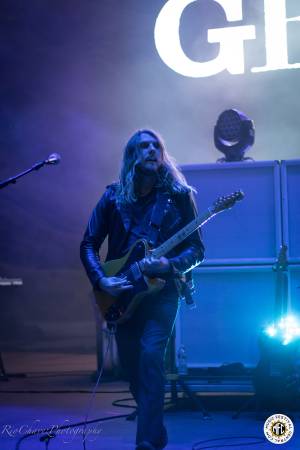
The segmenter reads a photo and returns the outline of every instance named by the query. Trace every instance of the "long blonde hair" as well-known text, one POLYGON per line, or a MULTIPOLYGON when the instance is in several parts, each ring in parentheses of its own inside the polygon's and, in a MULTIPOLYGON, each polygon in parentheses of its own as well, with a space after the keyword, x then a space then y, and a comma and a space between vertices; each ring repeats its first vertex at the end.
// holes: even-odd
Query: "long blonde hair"
POLYGON ((145 133, 156 139, 159 143, 162 154, 162 164, 158 171, 157 187, 164 187, 170 194, 196 191, 192 187, 188 185, 184 176, 177 167, 174 158, 171 157, 166 150, 163 140, 157 133, 149 129, 140 129, 134 133, 127 143, 124 149, 123 156, 119 178, 119 182, 117 186, 117 202, 120 204, 126 204, 135 202, 137 199, 134 188, 135 168, 139 155, 140 150, 139 146, 141 133, 145 133))

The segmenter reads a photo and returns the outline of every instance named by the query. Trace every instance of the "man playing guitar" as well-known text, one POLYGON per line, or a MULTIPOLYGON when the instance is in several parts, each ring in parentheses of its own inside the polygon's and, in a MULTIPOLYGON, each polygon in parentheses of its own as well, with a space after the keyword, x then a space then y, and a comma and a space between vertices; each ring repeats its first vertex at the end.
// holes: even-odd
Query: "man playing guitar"
POLYGON ((108 250, 106 261, 118 261, 119 265, 134 253, 131 249, 141 240, 152 248, 162 244, 195 218, 196 211, 191 188, 168 154, 161 138, 153 130, 144 129, 136 132, 129 140, 124 150, 122 165, 118 182, 109 186, 93 211, 81 245, 81 259, 95 291, 99 296, 99 308, 106 298, 116 299, 119 310, 136 291, 133 281, 137 272, 149 281, 157 279, 163 281, 163 288, 150 290, 139 302, 130 315, 125 314, 126 320, 118 320, 116 335, 120 362, 129 380, 131 392, 138 406, 136 442, 136 450, 150 449, 163 449, 167 444, 167 431, 163 424, 164 392, 164 357, 167 344, 172 331, 178 308, 178 293, 175 281, 179 274, 185 273, 200 263, 204 256, 204 247, 198 230, 193 232, 164 256, 156 257, 151 255, 151 249, 132 266, 132 276, 124 270, 106 271, 100 260, 99 250, 104 240, 108 235, 108 250))

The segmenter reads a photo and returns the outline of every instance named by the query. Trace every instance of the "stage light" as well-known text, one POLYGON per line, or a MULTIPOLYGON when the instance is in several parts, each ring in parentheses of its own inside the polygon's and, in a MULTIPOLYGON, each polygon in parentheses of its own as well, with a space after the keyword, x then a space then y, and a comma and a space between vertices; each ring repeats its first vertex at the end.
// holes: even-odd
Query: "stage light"
POLYGON ((273 325, 269 326, 265 331, 270 337, 274 337, 277 333, 277 330, 275 326, 273 325))
POLYGON ((265 333, 270 337, 275 337, 283 345, 287 345, 296 339, 300 337, 300 322, 296 317, 292 315, 287 316, 283 317, 275 324, 270 325, 265 329, 265 333))
POLYGON ((243 113, 235 109, 230 109, 222 112, 219 116, 216 124, 214 128, 214 142, 217 149, 225 155, 225 158, 221 158, 216 161, 220 162, 235 162, 247 160, 252 160, 252 158, 244 157, 245 152, 253 145, 255 134, 254 122, 243 113))
POLYGON ((292 409, 297 406, 295 401, 299 399, 300 377, 299 355, 300 347, 300 330, 299 323, 297 318, 289 315, 282 318, 265 328, 259 337, 260 359, 253 373, 253 384, 255 389, 256 397, 259 402, 261 407, 267 408, 292 409))

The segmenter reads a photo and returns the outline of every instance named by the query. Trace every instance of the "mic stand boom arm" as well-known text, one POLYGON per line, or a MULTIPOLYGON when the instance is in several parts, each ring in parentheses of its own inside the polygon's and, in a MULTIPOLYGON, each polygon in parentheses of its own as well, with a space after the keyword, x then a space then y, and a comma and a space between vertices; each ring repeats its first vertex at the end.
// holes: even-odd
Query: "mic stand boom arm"
POLYGON ((1 182, 0 183, 0 189, 5 188, 7 185, 16 183, 17 179, 18 179, 26 175, 35 170, 39 170, 42 167, 47 164, 47 161, 42 161, 35 164, 29 169, 25 170, 25 171, 20 173, 13 177, 8 178, 8 179, 1 182))

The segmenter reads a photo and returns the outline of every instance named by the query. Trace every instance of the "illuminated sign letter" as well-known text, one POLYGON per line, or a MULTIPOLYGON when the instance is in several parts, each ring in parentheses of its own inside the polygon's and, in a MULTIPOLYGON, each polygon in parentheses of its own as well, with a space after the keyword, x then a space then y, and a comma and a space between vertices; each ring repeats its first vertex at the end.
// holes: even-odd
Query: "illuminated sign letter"
MULTIPOLYGON (((226 69, 233 74, 237 74, 244 73, 244 40, 255 39, 255 28, 253 25, 222 28, 208 30, 208 43, 220 43, 220 49, 217 57, 207 62, 197 62, 192 60, 186 56, 182 49, 179 32, 180 20, 184 10, 187 6, 198 0, 169 0, 162 8, 157 18, 154 33, 156 48, 162 60, 173 70, 182 75, 192 77, 207 77, 218 73, 226 69)), ((242 4, 242 0, 215 0, 223 9, 229 22, 239 21, 243 19, 242 4)))
POLYGON ((262 72, 271 70, 300 68, 300 63, 291 64, 288 63, 287 29, 287 22, 300 21, 300 17, 286 18, 286 0, 269 0, 265 0, 265 23, 266 45, 266 65, 261 67, 256 67, 252 68, 252 72, 262 72))

